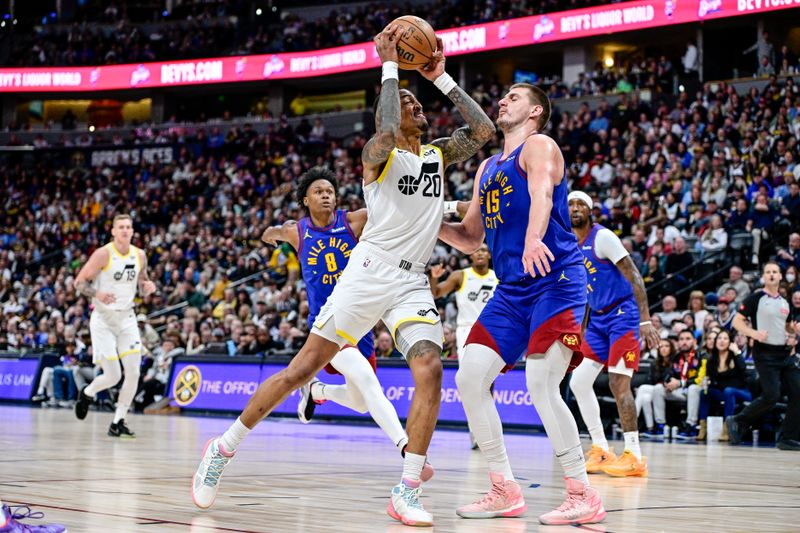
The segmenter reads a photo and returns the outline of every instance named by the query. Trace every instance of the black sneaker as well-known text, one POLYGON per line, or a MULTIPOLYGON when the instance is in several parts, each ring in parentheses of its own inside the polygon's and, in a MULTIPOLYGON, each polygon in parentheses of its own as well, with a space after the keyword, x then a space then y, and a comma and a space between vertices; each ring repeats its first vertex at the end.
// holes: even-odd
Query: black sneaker
POLYGON ((93 399, 85 394, 86 386, 79 392, 77 401, 75 405, 75 414, 78 419, 82 420, 86 418, 88 411, 93 399))
POLYGON ((313 384, 320 381, 315 378, 299 389, 299 400, 297 410, 298 418, 302 423, 307 424, 313 417, 315 411, 316 403, 313 399, 311 391, 313 384))
POLYGON ((728 428, 729 442, 730 445, 737 445, 741 443, 742 437, 741 433, 742 429, 740 425, 736 420, 735 416, 730 416, 725 419, 725 422, 728 428))
POLYGON ((782 439, 777 442, 777 448, 781 450, 792 451, 800 451, 800 441, 791 439, 782 439))
POLYGON ((109 428, 108 432, 108 436, 113 437, 117 437, 125 439, 132 439, 137 437, 126 425, 124 419, 123 419, 116 423, 112 423, 109 428))

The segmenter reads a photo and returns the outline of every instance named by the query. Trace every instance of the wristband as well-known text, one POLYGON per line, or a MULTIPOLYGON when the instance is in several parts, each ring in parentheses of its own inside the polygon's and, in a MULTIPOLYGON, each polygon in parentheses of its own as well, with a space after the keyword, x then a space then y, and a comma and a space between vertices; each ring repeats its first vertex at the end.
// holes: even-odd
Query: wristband
POLYGON ((445 215, 458 213, 457 212, 457 201, 445 201, 444 204, 444 213, 445 215))
POLYGON ((446 95, 457 85, 454 79, 447 73, 445 72, 435 79, 433 83, 440 91, 446 95))
POLYGON ((382 64, 382 73, 381 84, 383 84, 386 80, 390 79, 399 80, 398 69, 398 63, 391 61, 387 61, 382 64))
POLYGON ((639 324, 640 326, 651 325, 652 323, 652 322, 648 320, 649 321, 644 321, 639 324))

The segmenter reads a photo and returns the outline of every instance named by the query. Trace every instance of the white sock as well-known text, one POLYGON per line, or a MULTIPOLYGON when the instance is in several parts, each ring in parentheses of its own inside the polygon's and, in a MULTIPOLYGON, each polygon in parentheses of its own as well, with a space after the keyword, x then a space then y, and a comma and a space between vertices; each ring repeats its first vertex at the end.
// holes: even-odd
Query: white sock
POLYGON ((589 485, 589 481, 585 465, 585 460, 581 446, 580 445, 555 453, 562 467, 565 477, 579 480, 587 486, 589 485))
POLYGON ((502 474, 505 481, 515 481, 514 477, 507 454, 503 438, 491 440, 481 445, 481 450, 488 463, 489 471, 502 474))
POLYGON ((605 435, 604 430, 602 425, 598 426, 594 426, 588 429, 592 439, 592 444, 600 447, 605 451, 609 451, 608 442, 605 435))
POLYGON ((639 435, 638 431, 634 431, 630 432, 624 432, 625 450, 631 451, 640 461, 642 457, 639 440, 639 435))
POLYGON ((126 405, 122 405, 118 403, 116 408, 115 413, 113 420, 114 425, 120 421, 120 420, 124 419, 130 407, 126 405))
POLYGON ((237 419, 222 436, 220 440, 223 447, 227 452, 233 452, 237 450, 239 445, 244 438, 248 435, 251 430, 242 423, 240 418, 237 419))
POLYGON ((403 467, 402 480, 407 480, 413 482, 420 483, 420 475, 425 463, 426 457, 427 456, 414 454, 407 451, 405 454, 403 467))

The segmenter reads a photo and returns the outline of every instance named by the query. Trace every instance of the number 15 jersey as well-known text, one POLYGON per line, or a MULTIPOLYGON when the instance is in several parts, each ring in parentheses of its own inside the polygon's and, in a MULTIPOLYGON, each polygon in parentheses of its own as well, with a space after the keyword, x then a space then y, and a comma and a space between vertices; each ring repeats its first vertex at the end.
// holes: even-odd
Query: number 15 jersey
POLYGON ((368 214, 368 219, 360 240, 366 242, 388 253, 408 261, 427 264, 436 243, 443 216, 444 163, 441 149, 432 145, 422 145, 421 155, 396 148, 393 149, 378 179, 363 188, 368 214))

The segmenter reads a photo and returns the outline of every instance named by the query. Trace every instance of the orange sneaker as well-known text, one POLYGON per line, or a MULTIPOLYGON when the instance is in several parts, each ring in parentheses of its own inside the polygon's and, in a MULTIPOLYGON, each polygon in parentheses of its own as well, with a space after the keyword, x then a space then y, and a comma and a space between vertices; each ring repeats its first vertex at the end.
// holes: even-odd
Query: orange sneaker
POLYGON ((602 471, 607 474, 613 477, 646 477, 648 473, 647 461, 644 455, 640 461, 630 450, 625 450, 621 456, 616 461, 608 462, 602 466, 602 471))
POLYGON ((587 473, 599 473, 603 471, 603 466, 606 464, 617 460, 617 457, 613 451, 613 450, 606 451, 597 445, 593 445, 586 455, 586 467, 587 473))

